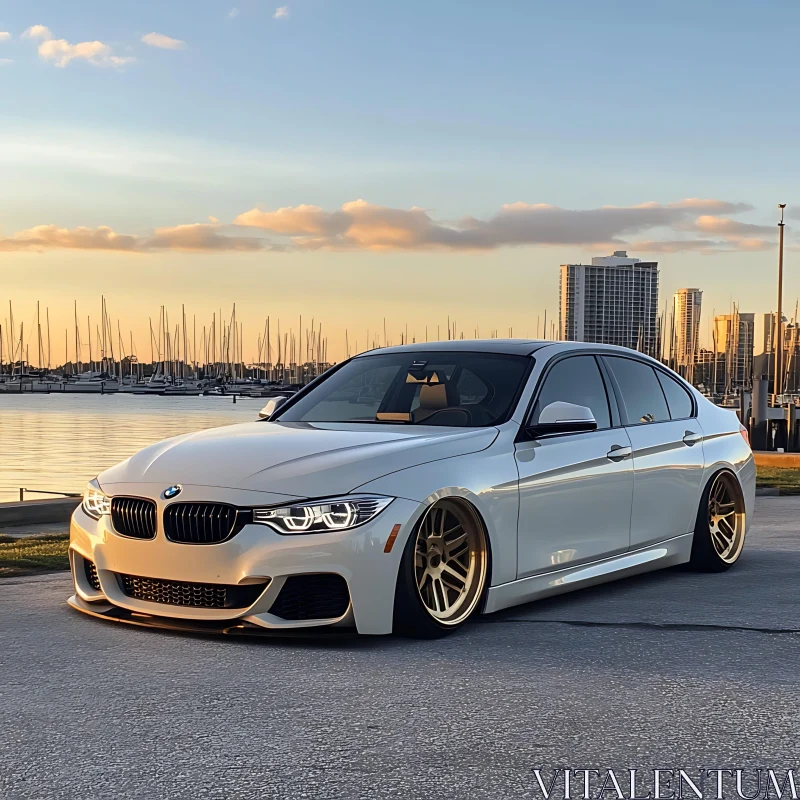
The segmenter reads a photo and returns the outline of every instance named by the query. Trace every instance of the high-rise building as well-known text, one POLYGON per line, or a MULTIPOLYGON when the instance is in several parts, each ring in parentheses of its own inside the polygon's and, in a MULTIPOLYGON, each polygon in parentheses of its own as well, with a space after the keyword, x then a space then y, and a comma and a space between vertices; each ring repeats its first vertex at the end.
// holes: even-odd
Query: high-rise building
POLYGON ((657 262, 645 262, 628 256, 625 251, 615 251, 611 257, 593 257, 591 265, 577 264, 561 264, 559 329, 561 339, 619 345, 657 356, 659 348, 657 318, 659 273, 657 262))
MULTIPOLYGON (((797 393, 800 386, 800 329, 796 321, 789 322, 786 317, 782 315, 783 350, 782 363, 784 373, 782 385, 786 393, 797 393)), ((768 378, 771 387, 774 374, 774 342, 776 338, 776 314, 774 313, 764 314, 763 331, 763 354, 755 357, 754 368, 755 375, 768 378)))
POLYGON ((673 356, 676 366, 686 368, 695 364, 699 350, 699 339, 702 298, 702 291, 696 288, 686 288, 677 290, 673 299, 674 309, 673 356))
MULTIPOLYGON (((775 337, 776 325, 776 320, 777 314, 774 312, 768 314, 764 314, 763 333, 763 353, 774 353, 774 347, 773 342, 775 337)), ((782 314, 782 325, 784 332, 784 337, 787 326, 787 318, 782 314)))
POLYGON ((716 352, 724 357, 724 372, 725 376, 724 391, 729 392, 743 387, 747 388, 751 385, 754 349, 754 313, 741 314, 736 310, 731 314, 714 316, 714 344, 716 352))

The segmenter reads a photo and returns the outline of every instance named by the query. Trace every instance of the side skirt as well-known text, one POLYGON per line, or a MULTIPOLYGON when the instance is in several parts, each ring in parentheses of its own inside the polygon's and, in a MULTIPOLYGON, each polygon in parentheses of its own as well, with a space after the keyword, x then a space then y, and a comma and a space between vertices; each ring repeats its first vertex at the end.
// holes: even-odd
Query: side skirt
POLYGON ((693 533, 688 533, 645 548, 607 559, 551 571, 496 586, 489 589, 483 613, 489 613, 542 598, 618 579, 685 563, 690 559, 693 533))

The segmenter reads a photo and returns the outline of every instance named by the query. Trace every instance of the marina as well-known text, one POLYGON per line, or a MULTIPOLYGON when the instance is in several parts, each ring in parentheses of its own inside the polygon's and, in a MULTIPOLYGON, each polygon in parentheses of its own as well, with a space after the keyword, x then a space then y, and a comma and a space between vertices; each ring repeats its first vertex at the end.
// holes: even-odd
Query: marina
POLYGON ((231 397, 211 395, 186 398, 165 396, 145 397, 120 392, 108 395, 92 394, 57 396, 53 394, 8 394, 0 399, 0 503, 19 500, 19 489, 23 487, 31 492, 29 499, 52 496, 42 492, 80 493, 97 473, 131 455, 146 445, 177 435, 217 426, 256 420, 263 403, 256 399, 240 398, 235 404, 231 397))
POLYGON ((310 327, 304 327, 301 315, 296 332, 288 329, 272 331, 270 316, 265 317, 263 331, 258 332, 252 358, 245 364, 243 324, 237 320, 235 303, 228 320, 222 324, 222 312, 212 314, 209 324, 198 327, 195 315, 190 321, 182 305, 180 322, 171 328, 167 308, 161 305, 155 326, 149 317, 149 361, 137 349, 132 331, 124 338, 119 318, 114 326, 105 298, 101 297, 101 324, 93 327, 91 317, 86 317, 85 328, 79 321, 77 303, 73 303, 74 324, 72 333, 65 328, 63 347, 64 361, 58 366, 51 336, 49 308, 42 309, 37 301, 33 330, 22 321, 15 323, 13 307, 9 301, 8 315, 0 326, 0 393, 123 393, 185 396, 207 394, 236 395, 263 397, 292 394, 331 366, 327 359, 328 341, 322 334, 322 325, 312 318, 310 327), (36 367, 32 367, 31 346, 36 367))

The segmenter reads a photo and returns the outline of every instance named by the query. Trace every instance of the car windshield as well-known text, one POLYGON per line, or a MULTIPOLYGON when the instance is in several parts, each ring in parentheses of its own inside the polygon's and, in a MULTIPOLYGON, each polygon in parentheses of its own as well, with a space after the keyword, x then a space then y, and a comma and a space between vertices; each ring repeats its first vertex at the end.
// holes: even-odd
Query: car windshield
POLYGON ((370 423, 478 427, 493 425, 506 420, 519 393, 531 362, 529 357, 494 353, 432 352, 402 352, 370 355, 354 358, 320 383, 307 394, 278 415, 280 421, 303 422, 370 423))

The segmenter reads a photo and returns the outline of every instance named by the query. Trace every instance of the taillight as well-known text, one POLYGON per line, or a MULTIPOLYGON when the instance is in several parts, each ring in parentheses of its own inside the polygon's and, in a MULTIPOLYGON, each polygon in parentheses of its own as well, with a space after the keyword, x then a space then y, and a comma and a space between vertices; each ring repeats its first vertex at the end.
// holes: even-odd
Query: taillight
POLYGON ((740 428, 739 431, 749 448, 750 444, 749 435, 746 426, 740 424, 740 428))

